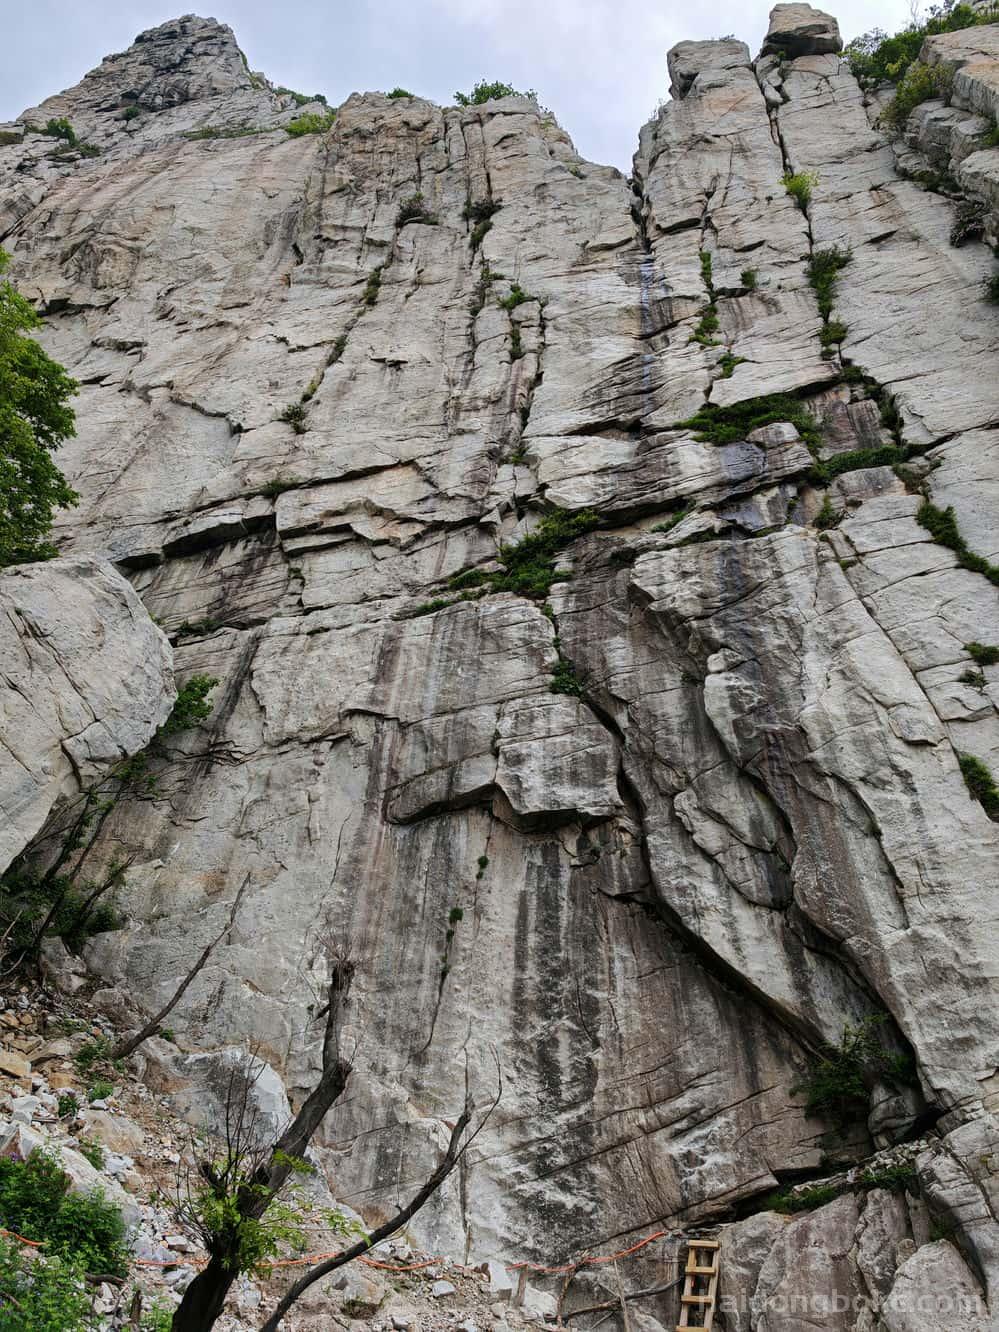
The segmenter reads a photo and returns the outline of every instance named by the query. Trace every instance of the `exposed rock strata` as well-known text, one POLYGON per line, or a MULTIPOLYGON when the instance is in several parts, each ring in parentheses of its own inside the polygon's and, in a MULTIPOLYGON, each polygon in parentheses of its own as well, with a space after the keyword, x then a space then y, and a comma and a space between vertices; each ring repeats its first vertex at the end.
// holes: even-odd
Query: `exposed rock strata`
POLYGON ((813 1050, 865 1015, 889 1014, 888 1039, 914 1059, 920 1086, 881 1088, 868 1128, 834 1150, 860 1154, 938 1116, 946 1137, 920 1172, 957 1241, 931 1241, 895 1194, 848 1195, 797 1221, 750 1217, 731 1233, 751 1309, 729 1328, 790 1328, 773 1311, 796 1283, 863 1294, 869 1319, 825 1326, 904 1328, 904 1291, 945 1280, 996 1299, 995 1199, 972 1161, 999 1105, 995 876, 999 831, 964 786, 957 755, 975 754, 999 773, 999 666, 974 674, 965 643, 997 639, 999 591, 919 524, 917 484, 955 517, 971 550, 995 558, 998 321, 978 292, 994 261, 980 239, 952 248, 953 201, 901 176, 868 99, 838 57, 836 21, 805 6, 777 7, 767 54, 754 62, 741 42, 684 43, 669 56, 674 99, 642 131, 633 180, 581 160, 556 122, 523 97, 460 110, 372 93, 348 98, 328 136, 286 137, 280 95, 247 76, 229 30, 202 19, 166 25, 42 110, 78 121, 102 157, 52 161, 38 134, 0 149, 16 272, 49 312, 47 344, 82 382, 79 436, 61 455, 84 502, 59 527, 65 549, 115 559, 173 636, 179 669, 221 677, 210 734, 155 802, 116 810, 107 832, 144 862, 129 889, 132 926, 90 945, 90 966, 152 1008, 170 993, 183 957, 220 930, 235 884, 251 876, 240 918, 175 1014, 178 1037, 191 1048, 253 1043, 284 1074, 293 1103, 315 1076, 317 1036, 309 1024, 325 927, 350 934, 359 960, 358 1072, 323 1136, 337 1195, 377 1216, 433 1158, 467 1083, 488 1095, 494 1045, 507 1074, 504 1101, 474 1161, 421 1222, 433 1243, 554 1259, 654 1225, 685 1225, 754 1206, 780 1179, 820 1169, 830 1129, 792 1095, 813 1050), (505 590, 463 600, 447 583, 534 529, 544 504, 598 513, 602 528, 564 551, 549 608, 505 590), (716 444, 682 423, 707 402, 726 408, 773 392, 799 395, 821 426, 817 443, 781 421, 716 444), (815 462, 893 446, 900 437, 920 451, 908 472, 855 464, 827 488, 839 525, 823 532, 815 462), (808 263, 831 246, 852 253, 834 292, 844 340, 825 346, 808 263), (782 187, 788 170, 818 174, 806 214, 782 187), (247 124, 260 133, 192 142, 187 128, 247 124), (575 669, 579 694, 550 692, 561 661, 575 669), (400 205, 418 192, 433 220, 400 221, 400 205), (147 113, 123 123, 116 109, 132 85, 147 113), (491 226, 472 237, 474 206, 492 203, 491 226))

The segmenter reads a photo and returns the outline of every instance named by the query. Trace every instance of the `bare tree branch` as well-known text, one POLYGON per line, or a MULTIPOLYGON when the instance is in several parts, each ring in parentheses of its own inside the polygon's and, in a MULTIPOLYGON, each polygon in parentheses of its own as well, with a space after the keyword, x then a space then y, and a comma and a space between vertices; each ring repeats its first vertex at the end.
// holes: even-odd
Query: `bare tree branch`
POLYGON ((233 927, 242 898, 251 876, 247 873, 234 899, 227 923, 217 936, 208 944, 166 1004, 134 1035, 118 1043, 110 1053, 109 1058, 113 1061, 128 1057, 147 1039, 156 1033, 164 1020, 179 1002, 193 981, 206 964, 215 948, 233 927))
POLYGON ((272 1314, 261 1327, 260 1332, 276 1332, 280 1322, 292 1306, 310 1286, 331 1272, 353 1261, 403 1227, 425 1204, 452 1172, 470 1143, 461 1144, 461 1139, 473 1113, 473 1106, 468 1102, 452 1131, 447 1150, 437 1168, 409 1203, 369 1236, 338 1255, 315 1265, 293 1284, 279 1302, 272 1314))

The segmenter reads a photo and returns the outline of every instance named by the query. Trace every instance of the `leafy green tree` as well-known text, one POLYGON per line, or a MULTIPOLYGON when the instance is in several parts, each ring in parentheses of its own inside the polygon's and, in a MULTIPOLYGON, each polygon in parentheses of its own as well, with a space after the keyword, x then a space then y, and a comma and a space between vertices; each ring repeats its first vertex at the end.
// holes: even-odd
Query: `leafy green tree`
POLYGON ((466 94, 459 91, 454 94, 456 104, 463 107, 480 105, 490 100, 511 96, 519 96, 536 97, 534 89, 521 93, 510 85, 499 81, 489 82, 481 79, 474 87, 471 93, 466 94))
MULTIPOLYGON (((6 280, 0 283, 0 567, 50 558, 57 552, 46 540, 55 508, 76 503, 78 498, 50 456, 63 441, 75 433, 74 414, 67 401, 77 392, 77 383, 25 332, 37 328, 42 322, 28 301, 6 280)), ((0 249, 0 275, 5 271, 10 257, 0 249)))

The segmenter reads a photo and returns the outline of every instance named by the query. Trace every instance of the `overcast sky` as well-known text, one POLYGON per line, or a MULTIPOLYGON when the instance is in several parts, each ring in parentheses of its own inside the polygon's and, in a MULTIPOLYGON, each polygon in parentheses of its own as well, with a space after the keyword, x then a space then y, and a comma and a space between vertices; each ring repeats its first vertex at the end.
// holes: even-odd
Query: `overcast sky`
MULTIPOLYGON (((722 0, 710 5, 691 4, 689 0, 206 0, 198 11, 232 25, 251 66, 278 83, 306 92, 323 92, 334 106, 353 91, 386 90, 398 85, 444 104, 483 77, 537 90, 541 102, 552 109, 584 157, 629 169, 639 127, 667 92, 665 51, 678 40, 734 35, 748 42, 755 55, 767 26, 769 0, 722 0)), ((24 5, 2 0, 4 37, 0 52, 0 121, 75 83, 107 54, 125 49, 139 31, 178 16, 193 0, 30 0, 24 5)), ((833 6, 845 40, 877 25, 894 32, 908 21, 908 0, 841 0, 833 6)))

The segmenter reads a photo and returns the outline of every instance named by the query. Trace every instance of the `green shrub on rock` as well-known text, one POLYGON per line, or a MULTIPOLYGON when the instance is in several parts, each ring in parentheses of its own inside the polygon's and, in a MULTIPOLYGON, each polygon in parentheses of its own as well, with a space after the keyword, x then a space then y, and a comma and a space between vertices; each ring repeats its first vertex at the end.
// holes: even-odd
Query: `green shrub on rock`
POLYGON ((481 105, 491 100, 512 96, 536 97, 535 91, 531 90, 521 93, 510 85, 499 81, 490 82, 482 80, 475 84, 471 92, 467 94, 459 91, 454 94, 456 105, 465 107, 481 105))
POLYGON ((294 119, 284 126, 286 133, 293 137, 300 137, 308 135, 325 133, 330 129, 336 118, 335 112, 329 111, 325 113, 306 113, 294 119))

